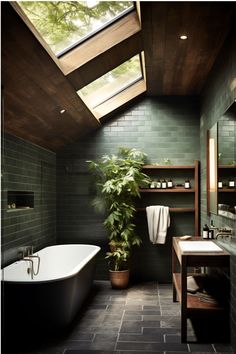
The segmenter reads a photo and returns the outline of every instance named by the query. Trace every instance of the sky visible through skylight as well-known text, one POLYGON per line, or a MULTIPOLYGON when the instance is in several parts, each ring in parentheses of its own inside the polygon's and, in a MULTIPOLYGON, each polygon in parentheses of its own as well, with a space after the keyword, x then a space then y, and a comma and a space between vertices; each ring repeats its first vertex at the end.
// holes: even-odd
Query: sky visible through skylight
POLYGON ((89 0, 87 1, 19 1, 18 3, 37 30, 56 55, 59 56, 99 30, 118 18, 130 10, 134 8, 133 2, 129 1, 101 1, 89 0))
POLYGON ((142 73, 140 59, 140 55, 138 54, 106 74, 94 81, 77 92, 78 94, 85 102, 90 108, 94 108, 108 99, 112 97, 131 85, 135 82, 142 78, 142 73))

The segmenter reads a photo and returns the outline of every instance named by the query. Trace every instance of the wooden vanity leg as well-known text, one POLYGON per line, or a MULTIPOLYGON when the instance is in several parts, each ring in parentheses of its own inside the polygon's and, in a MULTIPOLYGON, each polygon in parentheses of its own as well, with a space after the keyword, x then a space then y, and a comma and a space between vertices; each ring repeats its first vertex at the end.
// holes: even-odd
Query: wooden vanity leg
POLYGON ((186 258, 183 254, 182 256, 181 273, 181 340, 182 342, 186 342, 187 340, 187 273, 186 258))
MULTIPOLYGON (((177 269, 176 271, 177 263, 177 257, 174 247, 172 247, 172 274, 176 273, 177 269)), ((177 297, 177 293, 175 285, 173 280, 172 278, 172 282, 173 296, 173 302, 177 302, 178 301, 177 297)))

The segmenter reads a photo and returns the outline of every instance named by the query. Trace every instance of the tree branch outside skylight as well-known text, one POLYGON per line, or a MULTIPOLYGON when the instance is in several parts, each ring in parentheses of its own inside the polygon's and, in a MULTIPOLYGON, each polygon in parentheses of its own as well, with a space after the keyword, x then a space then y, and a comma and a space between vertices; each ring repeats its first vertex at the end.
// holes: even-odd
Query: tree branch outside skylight
POLYGON ((18 3, 40 34, 51 48, 56 55, 60 55, 92 34, 102 28, 108 23, 134 7, 133 2, 129 1, 100 1, 91 0, 87 1, 19 1, 18 3))

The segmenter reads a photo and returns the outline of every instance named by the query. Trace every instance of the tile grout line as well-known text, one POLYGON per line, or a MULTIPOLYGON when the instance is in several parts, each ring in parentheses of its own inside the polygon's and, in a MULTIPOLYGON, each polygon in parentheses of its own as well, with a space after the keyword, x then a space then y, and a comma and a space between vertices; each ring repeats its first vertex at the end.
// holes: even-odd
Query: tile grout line
MULTIPOLYGON (((117 349, 117 344, 119 340, 120 335, 120 331, 122 326, 125 312, 125 309, 124 309, 122 314, 121 321, 118 332, 116 341, 114 350, 116 351, 117 349)), ((126 296, 125 307, 127 303, 127 299, 128 291, 126 296)))
POLYGON ((218 352, 217 351, 214 344, 212 344, 212 346, 214 350, 214 352, 218 352))

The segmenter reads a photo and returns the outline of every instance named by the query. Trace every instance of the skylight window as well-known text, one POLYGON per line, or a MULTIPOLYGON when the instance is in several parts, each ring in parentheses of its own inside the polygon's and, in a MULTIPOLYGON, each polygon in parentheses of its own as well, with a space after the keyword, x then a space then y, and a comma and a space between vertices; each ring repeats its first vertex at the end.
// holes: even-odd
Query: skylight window
POLYGON ((90 0, 86 1, 19 1, 18 3, 34 26, 48 45, 50 46, 52 50, 58 57, 93 35, 127 13, 134 9, 134 4, 130 1, 103 1, 90 0))
POLYGON ((93 109, 124 90, 142 78, 142 72, 140 59, 140 55, 136 55, 111 71, 107 73, 83 88, 76 93, 80 96, 89 107, 93 109))

